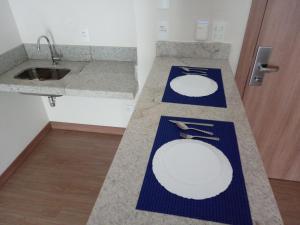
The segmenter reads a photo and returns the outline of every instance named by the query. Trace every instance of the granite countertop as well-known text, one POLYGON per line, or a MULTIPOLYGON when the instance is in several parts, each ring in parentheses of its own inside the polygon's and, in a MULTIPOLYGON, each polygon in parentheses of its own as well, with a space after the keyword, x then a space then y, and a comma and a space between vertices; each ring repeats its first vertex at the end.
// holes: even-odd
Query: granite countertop
POLYGON ((136 210, 136 206, 143 181, 150 154, 161 115, 217 120, 228 121, 234 122, 237 136, 240 154, 250 207, 252 217, 254 225, 276 225, 283 224, 279 211, 252 134, 238 90, 235 84, 233 75, 227 61, 223 59, 207 59, 185 58, 157 57, 155 61, 151 72, 147 80, 125 133, 113 161, 89 219, 88 225, 148 225, 152 224, 159 225, 197 225, 220 224, 218 223, 144 211, 136 210), (228 108, 219 108, 200 106, 165 103, 161 102, 162 97, 169 73, 172 65, 197 66, 202 67, 221 68, 223 77, 226 99, 228 108))
POLYGON ((54 67, 50 60, 28 60, 23 63, 15 67, 7 72, 0 75, 0 91, 11 92, 16 92, 32 94, 57 95, 85 96, 88 97, 106 97, 130 99, 134 99, 137 89, 137 82, 135 78, 135 62, 110 61, 73 62, 65 61, 60 62, 55 68, 67 68, 72 71, 60 80, 50 80, 46 81, 32 80, 24 80, 16 79, 13 77, 27 68, 36 67, 54 67))

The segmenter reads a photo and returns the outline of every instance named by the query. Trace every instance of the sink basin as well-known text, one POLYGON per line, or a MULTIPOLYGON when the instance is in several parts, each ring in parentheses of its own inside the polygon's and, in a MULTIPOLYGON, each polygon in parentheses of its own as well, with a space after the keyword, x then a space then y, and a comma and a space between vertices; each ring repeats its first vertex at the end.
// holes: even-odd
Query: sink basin
POLYGON ((19 74, 15 76, 15 79, 30 80, 32 80, 37 79, 41 81, 50 80, 59 80, 61 79, 68 74, 71 70, 67 69, 48 68, 30 68, 23 71, 19 74))

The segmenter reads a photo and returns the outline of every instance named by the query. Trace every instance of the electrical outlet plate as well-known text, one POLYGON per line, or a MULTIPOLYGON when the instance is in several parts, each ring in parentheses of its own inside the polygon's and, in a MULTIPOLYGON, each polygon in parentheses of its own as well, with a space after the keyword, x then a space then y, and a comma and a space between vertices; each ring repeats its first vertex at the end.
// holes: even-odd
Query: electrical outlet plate
POLYGON ((126 111, 127 112, 131 114, 132 113, 133 113, 135 106, 135 102, 131 102, 133 103, 127 103, 125 107, 127 108, 125 109, 126 111))
POLYGON ((86 42, 90 42, 89 30, 86 28, 84 30, 83 28, 80 32, 82 41, 86 42))
POLYGON ((158 40, 168 40, 169 34, 169 25, 168 21, 160 21, 158 27, 158 40))
POLYGON ((225 41, 225 35, 227 23, 222 21, 217 21, 219 22, 213 22, 212 33, 212 41, 223 42, 225 41))
POLYGON ((158 8, 161 9, 169 9, 170 7, 170 0, 158 0, 158 8))

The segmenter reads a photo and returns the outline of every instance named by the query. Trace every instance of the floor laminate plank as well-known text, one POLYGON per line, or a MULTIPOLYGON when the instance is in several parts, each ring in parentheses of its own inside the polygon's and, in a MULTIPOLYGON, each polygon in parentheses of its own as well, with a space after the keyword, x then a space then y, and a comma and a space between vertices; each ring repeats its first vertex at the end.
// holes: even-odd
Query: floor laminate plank
POLYGON ((270 179, 270 182, 276 199, 282 216, 284 221, 285 225, 299 225, 300 223, 300 182, 286 181, 282 180, 270 179))
POLYGON ((0 225, 73 225, 85 225, 101 187, 113 158, 121 139, 121 135, 116 135, 60 130, 51 130, 26 160, 0 189, 0 225))

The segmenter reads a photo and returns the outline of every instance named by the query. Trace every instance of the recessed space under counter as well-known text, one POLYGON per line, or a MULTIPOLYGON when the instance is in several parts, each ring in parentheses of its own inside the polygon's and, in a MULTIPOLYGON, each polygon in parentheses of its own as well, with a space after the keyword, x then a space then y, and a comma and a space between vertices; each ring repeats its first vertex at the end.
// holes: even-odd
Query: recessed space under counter
POLYGON ((107 97, 127 99, 134 99, 137 89, 137 82, 135 78, 135 62, 107 61, 78 62, 62 61, 59 64, 55 66, 48 60, 28 60, 23 63, 15 67, 7 72, 0 75, 0 91, 33 94, 56 95, 64 95, 88 97, 107 97), (15 76, 29 68, 45 68, 68 69, 72 70, 60 80, 47 80, 41 81, 37 79, 31 80, 27 80, 15 79, 15 76))
MULTIPOLYGON (((133 114, 120 144, 88 222, 88 225, 104 225, 108 224, 115 225, 121 224, 126 225, 154 224, 159 225, 212 225, 217 223, 211 221, 171 215, 172 214, 157 213, 148 211, 138 210, 137 206, 148 163, 161 117, 166 116, 230 122, 234 124, 242 169, 250 208, 251 217, 253 224, 263 224, 282 225, 283 223, 274 197, 251 131, 233 75, 227 60, 223 59, 209 59, 169 57, 156 57, 152 69, 139 98, 133 114), (221 68, 227 108, 221 108, 183 104, 166 103, 161 101, 171 68, 173 65, 180 66, 215 68, 221 68)), ((154 191, 150 198, 156 198, 154 191)))

